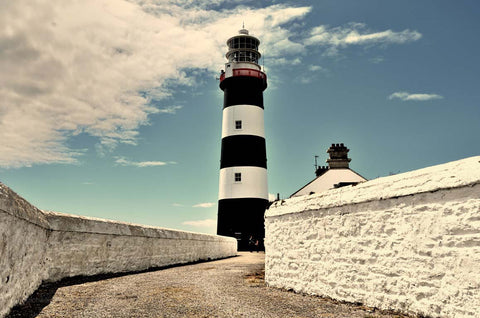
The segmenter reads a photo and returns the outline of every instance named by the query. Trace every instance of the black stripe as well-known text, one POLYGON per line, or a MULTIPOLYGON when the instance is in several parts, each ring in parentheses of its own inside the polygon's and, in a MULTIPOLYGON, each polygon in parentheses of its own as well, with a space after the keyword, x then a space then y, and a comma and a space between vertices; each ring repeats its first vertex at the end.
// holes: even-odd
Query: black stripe
POLYGON ((224 108, 230 106, 242 104, 260 106, 258 107, 264 108, 263 99, 263 91, 266 87, 266 81, 262 79, 245 76, 228 77, 220 83, 220 87, 224 92, 224 108))
POLYGON ((267 168, 266 146, 264 137, 250 135, 235 135, 226 137, 222 138, 221 153, 221 159, 220 168, 239 166, 251 166, 267 168))
POLYGON ((263 245, 264 231, 264 213, 268 204, 268 200, 257 198, 242 198, 238 199, 223 199, 218 201, 218 207, 217 234, 226 236, 237 237, 239 250, 248 250, 248 238, 252 236, 256 239, 263 245))

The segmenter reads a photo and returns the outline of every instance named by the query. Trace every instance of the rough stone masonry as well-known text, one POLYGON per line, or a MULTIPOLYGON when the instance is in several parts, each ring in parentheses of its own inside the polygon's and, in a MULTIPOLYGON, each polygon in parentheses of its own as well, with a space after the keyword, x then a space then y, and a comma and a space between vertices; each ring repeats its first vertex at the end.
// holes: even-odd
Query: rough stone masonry
POLYGON ((271 286, 353 302, 360 302, 369 306, 437 317, 480 317, 480 226, 480 156, 374 180, 348 187, 330 190, 322 193, 292 198, 274 203, 266 213, 266 282, 271 286))

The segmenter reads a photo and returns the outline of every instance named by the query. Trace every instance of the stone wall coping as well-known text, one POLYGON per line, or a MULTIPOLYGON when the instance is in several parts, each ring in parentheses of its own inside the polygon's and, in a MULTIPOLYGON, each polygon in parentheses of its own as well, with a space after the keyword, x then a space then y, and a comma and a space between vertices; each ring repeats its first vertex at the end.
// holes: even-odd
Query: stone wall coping
POLYGON ((43 211, 49 223, 51 230, 69 232, 78 232, 113 235, 137 236, 158 238, 171 239, 185 239, 190 240, 213 241, 235 240, 235 238, 220 236, 216 235, 177 230, 165 228, 131 223, 92 217, 82 216, 50 211, 43 211))
POLYGON ((42 212, 42 211, 31 204, 8 187, 0 182, 0 210, 13 216, 39 226, 48 230, 49 226, 48 221, 46 217, 42 212))
POLYGON ((480 156, 477 156, 468 158, 434 166, 399 174, 375 179, 361 183, 355 186, 349 186, 330 190, 316 194, 300 196, 274 202, 266 212, 264 217, 273 217, 293 213, 297 213, 315 210, 325 209, 360 203, 383 200, 407 196, 415 194, 433 192, 441 190, 465 187, 474 185, 480 183, 480 156))

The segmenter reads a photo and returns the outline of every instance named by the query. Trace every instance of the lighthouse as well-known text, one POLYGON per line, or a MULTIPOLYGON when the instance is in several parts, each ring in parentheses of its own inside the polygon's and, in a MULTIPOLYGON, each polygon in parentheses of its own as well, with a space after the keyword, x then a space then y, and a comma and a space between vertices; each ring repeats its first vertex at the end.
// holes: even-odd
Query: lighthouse
POLYGON ((221 148, 217 234, 238 238, 238 250, 244 250, 248 248, 248 242, 251 236, 262 245, 264 234, 264 213, 268 203, 267 172, 267 164, 264 125, 264 115, 263 92, 267 86, 267 79, 265 74, 258 63, 261 55, 258 50, 260 41, 243 28, 238 34, 227 40, 228 50, 226 54, 227 62, 220 76, 220 87, 224 94, 221 148))

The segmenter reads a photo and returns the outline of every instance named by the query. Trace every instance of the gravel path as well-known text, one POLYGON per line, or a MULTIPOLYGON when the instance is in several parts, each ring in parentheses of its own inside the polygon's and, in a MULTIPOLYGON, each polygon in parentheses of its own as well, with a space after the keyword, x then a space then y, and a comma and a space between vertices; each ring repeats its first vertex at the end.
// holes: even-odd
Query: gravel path
POLYGON ((383 317, 408 317, 374 310, 368 308, 266 287, 263 279, 264 261, 264 253, 247 253, 232 258, 216 261, 169 268, 160 270, 116 277, 69 285, 64 282, 42 287, 24 306, 15 308, 8 317, 129 317, 246 317, 250 318, 261 317, 336 317, 354 318, 383 317))

